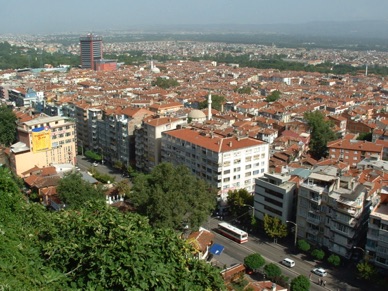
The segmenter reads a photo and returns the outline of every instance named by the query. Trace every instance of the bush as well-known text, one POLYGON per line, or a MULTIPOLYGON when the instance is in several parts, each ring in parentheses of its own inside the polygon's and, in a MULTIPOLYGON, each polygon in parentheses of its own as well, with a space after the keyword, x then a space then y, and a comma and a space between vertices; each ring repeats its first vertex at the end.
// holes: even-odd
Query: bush
POLYGON ((318 249, 314 249, 311 253, 311 254, 314 258, 318 260, 322 260, 324 258, 325 254, 323 250, 318 249))
POLYGON ((297 243, 298 250, 299 248, 302 251, 307 252, 309 251, 311 247, 309 243, 307 241, 303 240, 299 240, 297 243))
POLYGON ((297 276, 299 277, 294 278, 291 282, 291 290, 294 291, 306 291, 310 290, 310 280, 306 277, 302 275, 297 276))
POLYGON ((271 264, 267 264, 264 268, 264 273, 266 274, 267 278, 273 281, 276 281, 277 278, 281 276, 281 271, 280 267, 273 263, 269 263, 271 264))
POLYGON ((327 262, 336 267, 338 267, 339 266, 341 261, 339 256, 334 254, 332 254, 328 257, 327 261, 329 261, 327 262))
POLYGON ((248 256, 244 258, 244 262, 245 266, 254 271, 260 268, 265 264, 265 260, 260 254, 256 253, 249 255, 248 256))

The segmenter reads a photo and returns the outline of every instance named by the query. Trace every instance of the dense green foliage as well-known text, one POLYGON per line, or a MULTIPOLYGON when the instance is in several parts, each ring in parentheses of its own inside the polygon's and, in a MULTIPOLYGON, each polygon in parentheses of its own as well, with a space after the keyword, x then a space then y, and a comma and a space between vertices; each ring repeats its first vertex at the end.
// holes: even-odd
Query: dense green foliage
POLYGON ((86 202, 93 201, 97 201, 101 204, 105 204, 105 196, 103 191, 100 187, 94 186, 84 180, 79 172, 75 172, 67 175, 62 179, 61 179, 57 188, 57 191, 61 199, 66 205, 66 207, 73 209, 78 209, 83 208, 86 202))
POLYGON ((272 238, 276 239, 277 238, 281 238, 287 236, 287 227, 285 223, 284 225, 278 217, 272 217, 266 214, 265 213, 264 220, 264 229, 267 235, 272 238))
POLYGON ((311 247, 309 243, 305 240, 302 239, 297 241, 297 245, 298 249, 300 249, 302 251, 307 252, 309 251, 311 247))
POLYGON ((85 152, 85 156, 90 159, 96 161, 100 161, 102 160, 102 156, 99 154, 93 151, 89 150, 88 150, 85 152))
POLYGON ((216 190, 211 188, 205 181, 196 177, 184 166, 179 166, 175 167, 169 163, 161 163, 153 169, 150 174, 140 174, 134 177, 132 191, 129 198, 138 210, 138 212, 148 217, 151 225, 158 227, 169 227, 180 231, 184 225, 188 224, 191 229, 195 229, 201 225, 215 208, 216 202, 216 190))
POLYGON ((307 122, 310 130, 311 130, 311 137, 309 146, 310 148, 310 152, 313 157, 318 160, 327 155, 327 142, 337 139, 336 133, 332 129, 334 125, 332 122, 325 120, 325 116, 322 112, 318 111, 311 112, 307 112, 304 114, 304 118, 307 122))
POLYGON ((252 87, 245 86, 241 86, 243 87, 238 87, 234 89, 234 91, 240 94, 249 94, 247 95, 251 94, 252 89, 250 88, 252 87))
MULTIPOLYGON (((213 94, 211 95, 212 103, 212 108, 217 110, 220 111, 222 110, 222 106, 225 102, 225 97, 219 95, 213 94)), ((208 101, 207 99, 202 102, 199 103, 199 109, 204 109, 208 107, 208 101)))
POLYGON ((376 270, 374 266, 367 261, 363 261, 357 264, 358 277, 366 280, 370 280, 374 278, 376 275, 376 270))
POLYGON ((228 194, 227 201, 227 205, 228 203, 230 213, 234 216, 240 216, 245 214, 252 213, 252 209, 248 209, 247 205, 251 206, 253 209, 253 195, 249 193, 246 189, 239 189, 237 190, 229 191, 228 194))
POLYGON ((15 140, 16 136, 16 131, 17 127, 16 122, 17 119, 15 114, 13 113, 11 109, 3 105, 0 108, 0 145, 10 146, 15 140))
POLYGON ((31 48, 27 48, 15 46, 11 46, 8 42, 0 42, 0 69, 9 69, 32 68, 42 68, 46 64, 50 64, 56 67, 62 64, 68 64, 66 65, 76 66, 80 64, 80 60, 79 55, 74 55, 67 53, 63 53, 59 52, 55 53, 50 53, 40 50, 36 50, 31 48))
POLYGON ((371 131, 370 133, 360 133, 358 137, 357 136, 357 140, 363 140, 371 142, 372 140, 373 135, 371 131))
POLYGON ((276 90, 272 92, 266 97, 266 101, 269 102, 274 102, 278 100, 281 96, 281 93, 277 90, 276 90))
POLYGON ((210 265, 194 258, 190 246, 171 229, 152 228, 145 217, 131 213, 123 214, 116 209, 94 200, 85 202, 83 207, 76 210, 65 210, 52 213, 39 204, 26 202, 8 170, 0 169, 0 251, 1 255, 0 272, 0 281, 5 290, 199 290, 224 290, 223 282, 219 272, 210 265))
POLYGON ((270 264, 265 265, 264 270, 264 272, 267 278, 273 281, 276 281, 277 278, 281 276, 282 273, 280 267, 277 265, 273 263, 268 263, 270 264))
POLYGON ((245 266, 252 270, 256 271, 258 269, 265 265, 265 259, 258 253, 254 253, 244 258, 244 262, 245 266))
POLYGON ((311 254, 315 259, 319 260, 323 260, 323 259, 325 256, 325 252, 323 250, 319 249, 314 249, 311 253, 311 254))
POLYGON ((158 78, 154 81, 152 81, 152 85, 155 86, 157 86, 161 88, 166 89, 173 87, 175 87, 179 85, 178 81, 172 78, 168 78, 156 77, 158 78))
POLYGON ((291 283, 290 288, 291 286, 291 291, 309 291, 310 289, 310 281, 306 276, 300 275, 299 275, 292 280, 291 283))
POLYGON ((329 261, 327 262, 336 267, 338 267, 340 265, 341 261, 340 257, 338 255, 332 254, 328 257, 327 261, 329 261))

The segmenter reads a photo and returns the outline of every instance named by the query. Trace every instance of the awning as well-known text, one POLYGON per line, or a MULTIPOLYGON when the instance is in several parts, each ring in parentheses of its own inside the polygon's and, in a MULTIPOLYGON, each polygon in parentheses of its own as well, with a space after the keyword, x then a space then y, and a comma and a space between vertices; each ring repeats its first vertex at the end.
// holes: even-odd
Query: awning
POLYGON ((214 244, 210 247, 209 251, 211 254, 216 255, 220 255, 224 249, 224 246, 223 246, 219 244, 214 244))

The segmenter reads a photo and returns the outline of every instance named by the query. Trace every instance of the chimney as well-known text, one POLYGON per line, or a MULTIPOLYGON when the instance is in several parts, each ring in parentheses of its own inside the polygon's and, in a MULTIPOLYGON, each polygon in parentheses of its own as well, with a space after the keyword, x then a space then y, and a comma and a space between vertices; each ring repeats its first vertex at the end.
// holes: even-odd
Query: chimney
POLYGON ((232 147, 232 142, 229 142, 229 146, 232 147))

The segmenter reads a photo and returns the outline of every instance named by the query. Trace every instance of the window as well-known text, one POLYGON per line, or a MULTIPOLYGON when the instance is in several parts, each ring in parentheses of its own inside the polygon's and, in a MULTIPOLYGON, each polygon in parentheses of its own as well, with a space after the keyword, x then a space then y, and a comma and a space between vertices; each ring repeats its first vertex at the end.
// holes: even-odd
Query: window
POLYGON ((246 171, 247 169, 251 169, 252 165, 250 164, 249 164, 245 166, 246 171))
POLYGON ((226 174, 230 174, 230 169, 226 170, 224 172, 225 176, 226 174))
POLYGON ((246 172, 245 175, 245 177, 249 177, 253 174, 250 172, 246 172))
POLYGON ((240 163, 241 163, 241 159, 235 159, 234 162, 235 164, 240 163))
POLYGON ((261 172, 259 170, 255 170, 254 172, 253 170, 253 175, 257 175, 261 172))
POLYGON ((236 167, 238 168, 234 168, 234 172, 238 172, 241 171, 241 167, 236 167))

